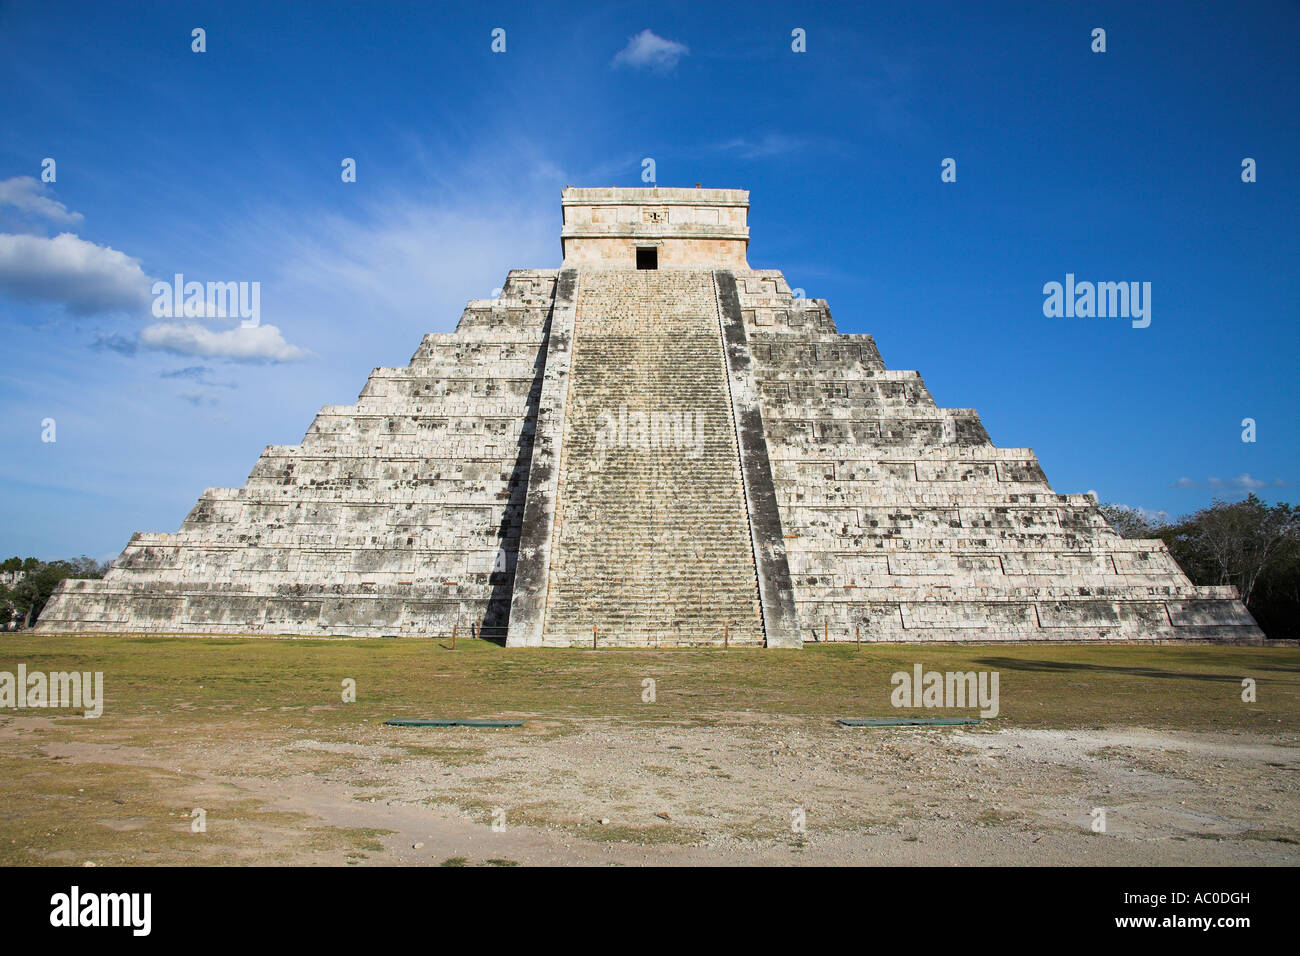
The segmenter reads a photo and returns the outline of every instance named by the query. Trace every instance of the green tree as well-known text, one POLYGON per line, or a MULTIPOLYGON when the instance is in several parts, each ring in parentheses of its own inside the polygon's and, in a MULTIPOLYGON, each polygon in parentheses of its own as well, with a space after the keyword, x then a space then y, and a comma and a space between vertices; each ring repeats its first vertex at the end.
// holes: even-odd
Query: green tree
POLYGON ((1189 565, 1197 569, 1202 583, 1236 586, 1244 602, 1251 604, 1262 575, 1278 566, 1295 546, 1300 528, 1300 515, 1288 504, 1280 503, 1270 507, 1252 493, 1244 501, 1235 502, 1215 501, 1210 507, 1199 510, 1166 530, 1162 535, 1186 572, 1189 565))
POLYGON ((1271 638, 1300 638, 1300 510, 1284 502, 1269 506, 1253 494, 1240 502, 1215 501, 1212 505, 1171 523, 1150 520, 1141 512, 1123 505, 1105 504, 1099 507, 1114 529, 1125 538, 1162 538, 1187 576, 1197 585, 1234 585, 1261 628, 1271 638))
POLYGON ((1262 629, 1272 638, 1300 639, 1300 544, 1294 534, 1278 549, 1270 563, 1259 576, 1251 609, 1262 629))
POLYGON ((6 629, 19 613, 16 597, 9 586, 0 584, 0 629, 6 629))

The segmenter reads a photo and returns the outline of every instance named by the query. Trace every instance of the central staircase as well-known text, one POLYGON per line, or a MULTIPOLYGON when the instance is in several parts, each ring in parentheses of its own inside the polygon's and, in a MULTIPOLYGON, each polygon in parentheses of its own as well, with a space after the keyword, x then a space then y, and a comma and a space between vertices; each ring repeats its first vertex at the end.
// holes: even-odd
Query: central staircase
POLYGON ((580 272, 546 620, 547 643, 587 643, 594 634, 598 645, 722 645, 763 645, 764 630, 718 314, 717 295, 711 271, 642 271, 580 272))

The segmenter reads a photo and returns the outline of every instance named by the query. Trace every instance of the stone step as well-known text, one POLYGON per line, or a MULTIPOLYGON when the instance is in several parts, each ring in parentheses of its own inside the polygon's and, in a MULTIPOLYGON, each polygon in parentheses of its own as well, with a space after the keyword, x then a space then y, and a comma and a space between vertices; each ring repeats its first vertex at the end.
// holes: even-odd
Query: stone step
POLYGON ((734 629, 738 643, 761 643, 763 628, 712 274, 673 271, 653 274, 630 272, 580 273, 549 597, 546 612, 546 642, 583 643, 593 625, 620 646, 682 641, 721 644, 725 626, 734 629))

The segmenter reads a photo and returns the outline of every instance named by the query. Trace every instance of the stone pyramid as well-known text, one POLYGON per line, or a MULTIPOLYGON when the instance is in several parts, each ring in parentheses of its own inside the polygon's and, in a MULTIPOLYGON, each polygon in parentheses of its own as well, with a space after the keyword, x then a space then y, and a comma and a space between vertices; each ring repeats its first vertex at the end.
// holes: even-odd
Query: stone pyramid
POLYGON ((742 189, 564 189, 561 269, 511 271, 499 299, 470 301, 454 334, 427 334, 407 367, 374 369, 354 405, 324 407, 298 446, 267 446, 242 489, 207 489, 176 534, 136 533, 104 580, 64 581, 38 620, 42 631, 368 636, 481 634, 513 645, 799 645, 808 641, 949 641, 1262 639, 1232 587, 1194 587, 1160 541, 1123 540, 1107 525, 1091 496, 1054 494, 1031 450, 995 448, 974 410, 937 408, 918 372, 887 369, 870 335, 838 334, 825 301, 793 296, 781 272, 748 268, 748 193, 742 189))

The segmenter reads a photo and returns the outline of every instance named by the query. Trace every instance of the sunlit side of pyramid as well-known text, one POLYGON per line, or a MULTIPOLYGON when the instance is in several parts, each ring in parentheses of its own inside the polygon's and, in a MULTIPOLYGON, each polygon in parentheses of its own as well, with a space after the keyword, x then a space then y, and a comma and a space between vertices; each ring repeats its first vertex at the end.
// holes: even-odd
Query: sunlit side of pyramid
POLYGON ((748 268, 748 194, 740 189, 567 189, 563 193, 562 268, 511 271, 499 299, 470 301, 454 334, 426 335, 408 367, 375 369, 354 405, 324 407, 299 445, 267 447, 243 488, 206 490, 176 534, 137 533, 105 580, 64 582, 39 618, 43 631, 369 636, 485 633, 514 645, 757 645, 794 648, 806 641, 1258 640, 1261 633, 1231 587, 1194 587, 1159 541, 1124 540, 1110 530, 1091 497, 1053 493, 1031 450, 995 448, 973 409, 939 409, 917 372, 887 369, 870 335, 839 335, 825 302, 794 297, 780 271, 748 268))

